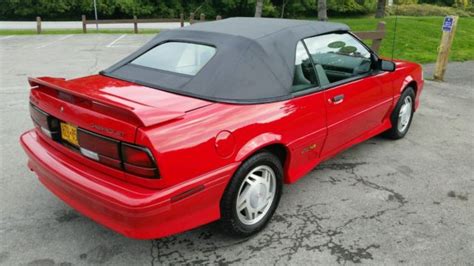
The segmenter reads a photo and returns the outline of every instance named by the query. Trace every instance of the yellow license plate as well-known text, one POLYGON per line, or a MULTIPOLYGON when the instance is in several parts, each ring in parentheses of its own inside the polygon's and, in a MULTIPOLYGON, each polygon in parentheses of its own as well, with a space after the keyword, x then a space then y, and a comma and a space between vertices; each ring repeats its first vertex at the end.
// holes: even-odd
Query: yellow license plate
POLYGON ((71 144, 76 145, 74 146, 79 146, 77 135, 77 127, 73 125, 61 122, 60 124, 61 128, 61 136, 63 140, 65 140, 71 144))

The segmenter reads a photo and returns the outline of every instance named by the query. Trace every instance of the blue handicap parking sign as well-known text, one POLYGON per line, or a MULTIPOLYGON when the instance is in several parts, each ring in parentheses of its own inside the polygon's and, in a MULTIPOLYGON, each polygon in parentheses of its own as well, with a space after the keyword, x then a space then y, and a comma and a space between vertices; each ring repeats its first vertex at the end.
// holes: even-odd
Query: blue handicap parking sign
POLYGON ((452 30, 453 22, 454 21, 453 17, 449 16, 446 16, 443 23, 442 30, 446 32, 450 32, 452 30))

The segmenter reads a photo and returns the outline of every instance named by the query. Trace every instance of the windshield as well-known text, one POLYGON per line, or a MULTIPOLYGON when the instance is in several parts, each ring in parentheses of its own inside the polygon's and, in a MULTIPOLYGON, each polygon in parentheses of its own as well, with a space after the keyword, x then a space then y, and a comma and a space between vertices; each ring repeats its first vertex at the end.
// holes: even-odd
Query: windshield
POLYGON ((132 61, 130 64, 161 70, 194 76, 198 73, 205 64, 212 58, 216 51, 216 48, 210 46, 192 43, 176 42, 166 42, 151 49, 132 61))

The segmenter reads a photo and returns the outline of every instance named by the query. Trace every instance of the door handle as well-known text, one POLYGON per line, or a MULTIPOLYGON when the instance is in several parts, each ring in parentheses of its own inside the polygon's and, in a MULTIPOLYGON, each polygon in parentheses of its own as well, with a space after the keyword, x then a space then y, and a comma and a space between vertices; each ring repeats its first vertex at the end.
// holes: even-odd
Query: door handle
POLYGON ((341 95, 337 95, 332 98, 328 101, 331 101, 329 102, 335 104, 339 104, 343 102, 344 98, 344 94, 339 94, 341 95))

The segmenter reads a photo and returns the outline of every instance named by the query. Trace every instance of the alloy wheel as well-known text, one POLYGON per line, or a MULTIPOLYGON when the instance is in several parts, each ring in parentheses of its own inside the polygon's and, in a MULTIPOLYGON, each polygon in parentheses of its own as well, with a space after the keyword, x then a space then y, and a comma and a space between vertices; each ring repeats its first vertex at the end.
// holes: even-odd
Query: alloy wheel
POLYGON ((239 220, 244 224, 248 225, 252 225, 256 224, 264 218, 268 212, 275 198, 276 184, 276 176, 274 170, 270 167, 265 165, 261 165, 254 168, 247 174, 238 191, 236 203, 236 208, 239 220))
POLYGON ((398 123, 397 128, 399 132, 404 132, 407 128, 410 122, 410 121, 412 114, 412 106, 413 106, 412 102, 412 98, 408 95, 404 100, 404 101, 401 107, 400 107, 398 123))

